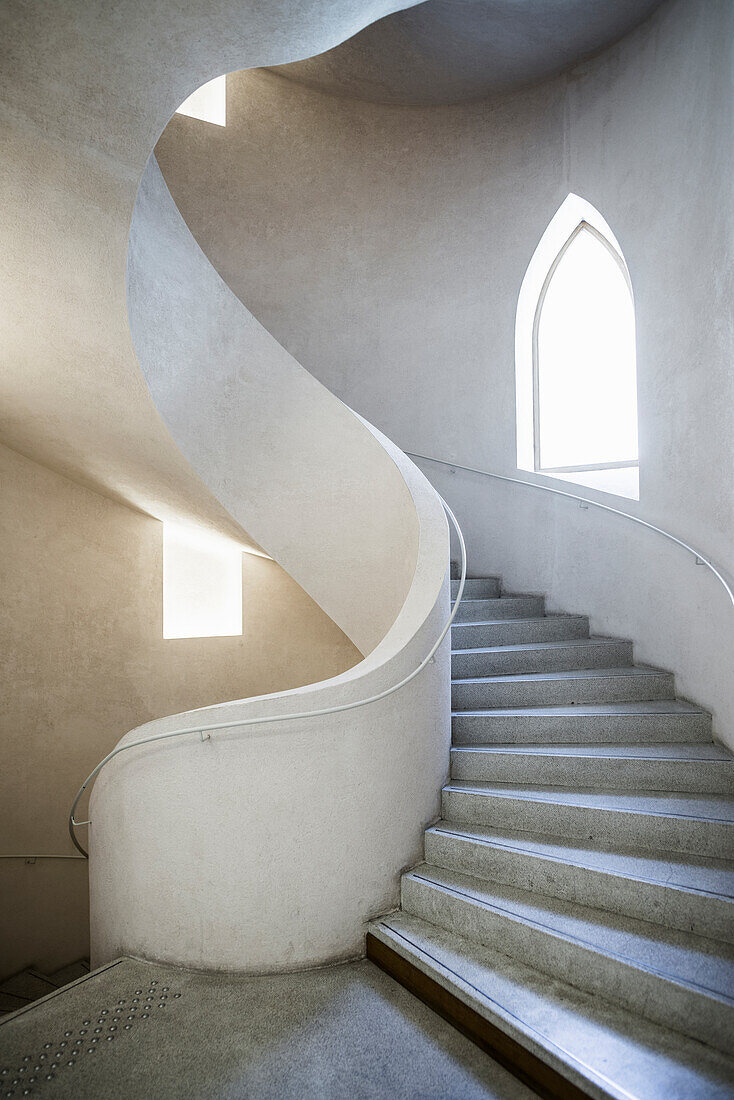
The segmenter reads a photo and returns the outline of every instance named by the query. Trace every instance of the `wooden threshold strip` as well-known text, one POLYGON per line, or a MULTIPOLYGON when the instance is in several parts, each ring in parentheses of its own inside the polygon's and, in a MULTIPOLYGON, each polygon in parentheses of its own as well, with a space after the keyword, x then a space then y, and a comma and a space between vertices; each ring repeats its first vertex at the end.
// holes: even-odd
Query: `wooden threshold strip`
POLYGON ((536 1055, 463 1002, 458 997, 368 931, 366 939, 366 957, 380 968, 535 1092, 544 1100, 592 1100, 590 1095, 544 1062, 536 1055))

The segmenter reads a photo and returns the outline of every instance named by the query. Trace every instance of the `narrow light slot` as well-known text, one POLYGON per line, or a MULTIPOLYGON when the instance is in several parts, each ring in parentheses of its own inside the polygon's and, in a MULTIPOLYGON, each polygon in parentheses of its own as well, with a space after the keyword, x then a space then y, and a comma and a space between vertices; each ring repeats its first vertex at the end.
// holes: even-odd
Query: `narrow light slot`
POLYGON ((226 126, 226 75, 217 77, 203 85, 194 92, 179 106, 176 113, 181 114, 220 126, 226 126))
POLYGON ((242 635, 243 629, 242 588, 242 549, 237 544, 196 529, 165 523, 163 527, 163 637, 167 639, 242 635))

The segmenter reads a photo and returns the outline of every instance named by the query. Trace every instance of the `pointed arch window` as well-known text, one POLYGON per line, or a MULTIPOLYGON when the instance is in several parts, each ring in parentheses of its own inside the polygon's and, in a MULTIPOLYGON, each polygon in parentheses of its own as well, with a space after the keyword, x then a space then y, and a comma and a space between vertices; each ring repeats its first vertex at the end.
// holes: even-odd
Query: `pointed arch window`
POLYGON ((628 496, 638 497, 637 401, 634 303, 628 270, 617 241, 597 211, 576 196, 569 196, 546 231, 527 271, 518 307, 516 338, 517 361, 518 467, 628 496))

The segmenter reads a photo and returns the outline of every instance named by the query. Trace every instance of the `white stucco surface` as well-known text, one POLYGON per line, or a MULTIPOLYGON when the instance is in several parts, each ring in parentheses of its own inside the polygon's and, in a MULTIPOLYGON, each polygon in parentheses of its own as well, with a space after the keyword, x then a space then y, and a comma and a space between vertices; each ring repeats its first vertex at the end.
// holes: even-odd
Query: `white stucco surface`
MULTIPOLYGON (((196 736, 132 749, 116 757, 99 775, 90 800, 90 891, 93 964, 131 953, 194 967, 260 972, 297 969, 362 954, 366 921, 398 905, 400 871, 421 859, 423 828, 440 815, 440 789, 447 775, 450 736, 449 638, 431 663, 400 692, 363 707, 341 713, 213 732, 204 743, 196 736)), ((321 709, 368 697, 398 682, 418 665, 438 635, 448 614, 447 525, 434 493, 419 471, 385 440, 384 444, 405 477, 420 523, 418 566, 405 604, 392 629, 369 657, 341 676, 303 689, 212 707, 147 724, 128 734, 121 744, 183 726, 321 709)))
MULTIPOLYGON (((214 277, 190 236, 160 203, 146 224, 161 248, 154 271, 139 265, 146 241, 131 253, 138 285, 148 276, 146 309, 133 313, 140 370, 129 328, 126 267, 135 200, 153 145, 174 110, 200 84, 224 71, 296 60, 328 48, 394 8, 390 3, 319 2, 287 7, 227 0, 182 9, 177 3, 94 5, 74 0, 60 5, 4 4, 0 13, 0 114, 3 148, 0 199, 5 366, 0 377, 4 444, 149 516, 210 527, 247 545, 251 519, 273 556, 284 556, 305 591, 324 601, 367 658, 354 674, 309 691, 224 704, 207 715, 278 714, 295 698, 300 710, 361 697, 401 679, 424 656, 448 614, 446 521, 436 494, 418 470, 297 365, 214 277), (237 316, 231 334, 217 328, 237 316)), ((309 965, 361 951, 364 920, 397 900, 399 871, 419 856, 423 826, 437 813, 439 790, 448 766, 448 647, 408 690, 376 706, 325 722, 258 728, 258 735, 127 752, 105 771, 94 793, 90 878, 94 962, 127 952, 196 966, 267 969, 309 965)), ((153 722, 154 729, 171 729, 181 718, 153 722)))
MULTIPOLYGON (((516 476, 514 328, 517 300, 526 267, 548 223, 570 191, 591 202, 607 221, 627 260, 636 303, 640 467, 639 502, 597 494, 698 546, 731 576, 734 572, 734 371, 734 141, 732 67, 734 8, 725 0, 668 0, 647 22, 616 46, 552 82, 510 96, 456 107, 400 108, 331 97, 263 72, 230 76, 230 126, 221 136, 187 119, 174 119, 156 148, 159 164, 187 223, 223 277, 274 335, 316 376, 406 449, 516 476)), ((551 609, 590 612, 594 631, 634 638, 638 659, 676 671, 679 692, 714 711, 716 735, 734 747, 734 700, 731 689, 734 619, 724 591, 708 571, 649 531, 541 493, 424 467, 460 514, 474 573, 501 572, 509 589, 547 592, 551 609)))

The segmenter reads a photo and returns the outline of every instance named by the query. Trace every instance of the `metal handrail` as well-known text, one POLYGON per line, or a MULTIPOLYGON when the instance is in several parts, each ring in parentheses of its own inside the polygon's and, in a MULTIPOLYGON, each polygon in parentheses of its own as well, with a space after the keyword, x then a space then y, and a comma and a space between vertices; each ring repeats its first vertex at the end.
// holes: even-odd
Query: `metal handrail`
POLYGON ((312 718, 354 709, 376 702, 396 692, 413 680, 432 660, 451 627, 462 598, 466 577, 466 547, 462 531, 452 510, 444 499, 438 494, 444 509, 456 532, 461 548, 461 574, 457 597, 449 617, 436 641, 421 663, 398 683, 367 698, 347 703, 315 710, 255 717, 205 725, 197 725, 152 736, 117 746, 93 769, 78 791, 72 805, 68 821, 69 834, 74 845, 83 856, 88 859, 88 853, 78 841, 75 831, 77 827, 91 824, 91 820, 77 822, 73 816, 87 787, 107 763, 120 753, 146 744, 191 734, 199 734, 202 741, 209 739, 212 731, 305 718, 312 718))
POLYGON ((434 457, 406 451, 409 456, 413 458, 434 463, 451 468, 482 475, 493 479, 538 489, 559 496, 575 500, 613 514, 621 516, 655 532, 689 552, 696 558, 696 563, 705 565, 722 584, 733 606, 734 606, 734 592, 731 586, 714 563, 700 551, 669 532, 635 515, 607 505, 593 499, 564 491, 540 483, 512 477, 440 459, 434 457))

